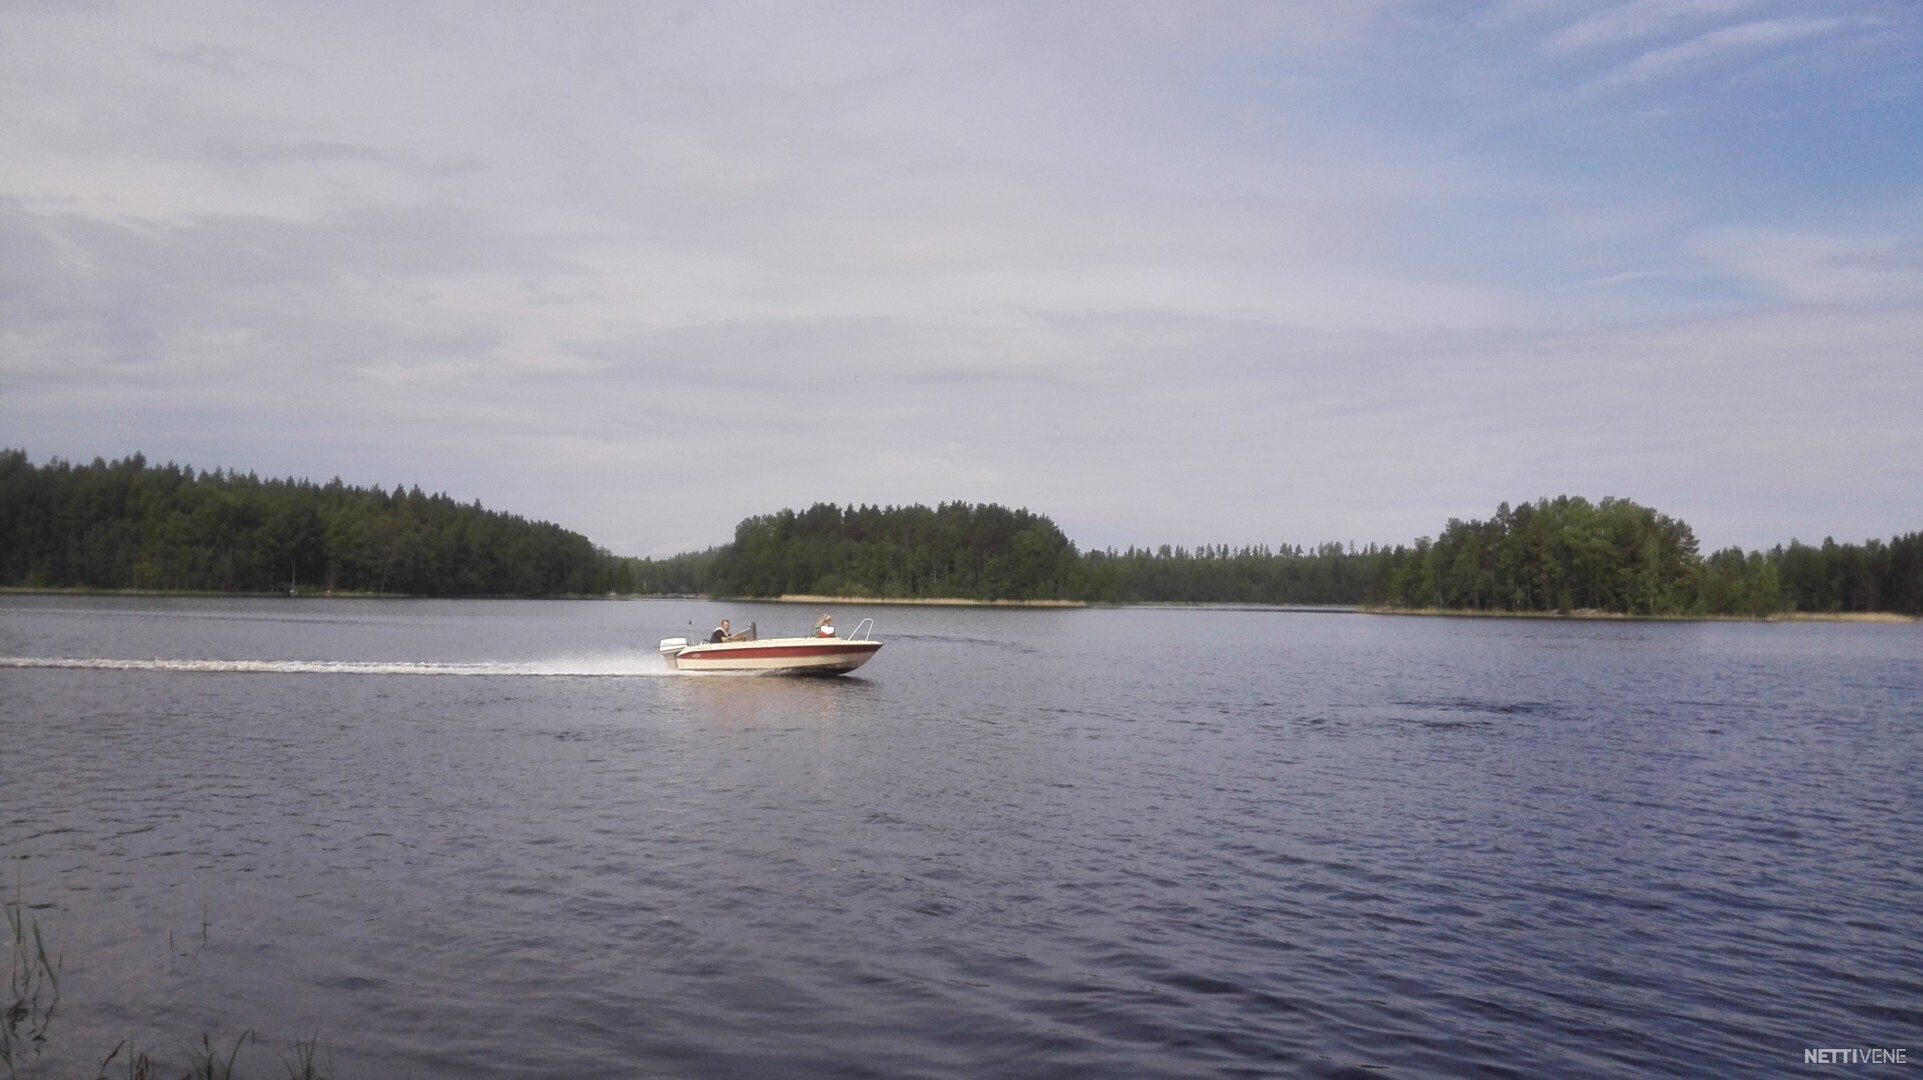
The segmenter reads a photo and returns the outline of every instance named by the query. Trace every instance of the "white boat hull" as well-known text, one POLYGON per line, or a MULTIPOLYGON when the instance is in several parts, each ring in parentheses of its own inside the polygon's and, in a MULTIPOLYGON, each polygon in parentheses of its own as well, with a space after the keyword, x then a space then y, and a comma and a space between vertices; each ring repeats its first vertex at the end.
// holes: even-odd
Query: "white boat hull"
POLYGON ((671 667, 679 671, 781 673, 803 675, 840 675, 859 668, 880 649, 882 642, 831 638, 802 637, 733 642, 678 645, 663 642, 662 654, 671 667))

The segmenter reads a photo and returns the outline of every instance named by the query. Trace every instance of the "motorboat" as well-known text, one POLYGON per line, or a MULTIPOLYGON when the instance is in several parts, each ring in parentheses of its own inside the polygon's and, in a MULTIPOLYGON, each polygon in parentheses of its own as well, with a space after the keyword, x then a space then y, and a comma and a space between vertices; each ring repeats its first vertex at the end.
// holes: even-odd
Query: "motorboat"
POLYGON ((759 639, 753 624, 738 639, 721 642, 703 642, 682 638, 667 638, 660 641, 659 651, 672 669, 693 672, 739 672, 829 676, 845 674, 865 664, 883 645, 871 637, 873 618, 863 620, 851 636, 833 636, 832 630, 804 636, 759 639))

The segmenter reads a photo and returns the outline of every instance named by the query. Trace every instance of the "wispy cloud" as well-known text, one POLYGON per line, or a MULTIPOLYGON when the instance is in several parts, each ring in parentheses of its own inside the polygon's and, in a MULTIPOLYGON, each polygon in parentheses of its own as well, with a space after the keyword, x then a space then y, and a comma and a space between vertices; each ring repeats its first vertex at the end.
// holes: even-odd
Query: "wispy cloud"
POLYGON ((1804 230, 1768 229, 1751 226, 1709 229, 1694 239, 1697 251, 1730 275, 1753 280, 1790 303, 1829 306, 1874 307, 1923 304, 1923 238, 1914 230, 1908 233, 1826 233, 1804 230))
POLYGON ((281 62, 269 59, 255 52, 205 43, 197 43, 177 48, 153 49, 151 55, 164 63, 191 68, 228 78, 239 79, 253 76, 270 69, 284 66, 281 62))
POLYGON ((1727 15, 1755 6, 1755 0, 1639 0, 1584 17, 1551 35, 1539 47, 1545 55, 1556 56, 1640 40, 1668 31, 1679 24, 1727 15))
POLYGON ((1781 19, 1754 21, 1718 28, 1681 43, 1650 50, 1592 85, 1599 89, 1612 89, 1649 82, 1729 56, 1759 52, 1834 34, 1852 24, 1848 19, 1781 19))

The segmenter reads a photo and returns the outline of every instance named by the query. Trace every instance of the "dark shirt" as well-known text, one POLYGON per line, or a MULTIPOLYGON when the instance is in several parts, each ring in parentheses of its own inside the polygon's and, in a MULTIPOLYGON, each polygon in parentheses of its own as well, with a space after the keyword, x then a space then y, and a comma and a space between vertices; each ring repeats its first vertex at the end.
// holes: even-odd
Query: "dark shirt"
POLYGON ((721 643, 727 641, 729 636, 722 628, 717 627, 712 633, 709 639, 709 643, 721 643))

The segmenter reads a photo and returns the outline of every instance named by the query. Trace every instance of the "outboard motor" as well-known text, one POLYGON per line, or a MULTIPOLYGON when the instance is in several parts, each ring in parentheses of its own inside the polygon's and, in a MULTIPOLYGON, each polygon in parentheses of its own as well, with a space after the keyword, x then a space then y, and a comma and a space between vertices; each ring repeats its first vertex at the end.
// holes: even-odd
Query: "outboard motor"
POLYGON ((659 651, 662 656, 672 659, 689 646, 688 638, 682 637, 661 639, 659 651))

